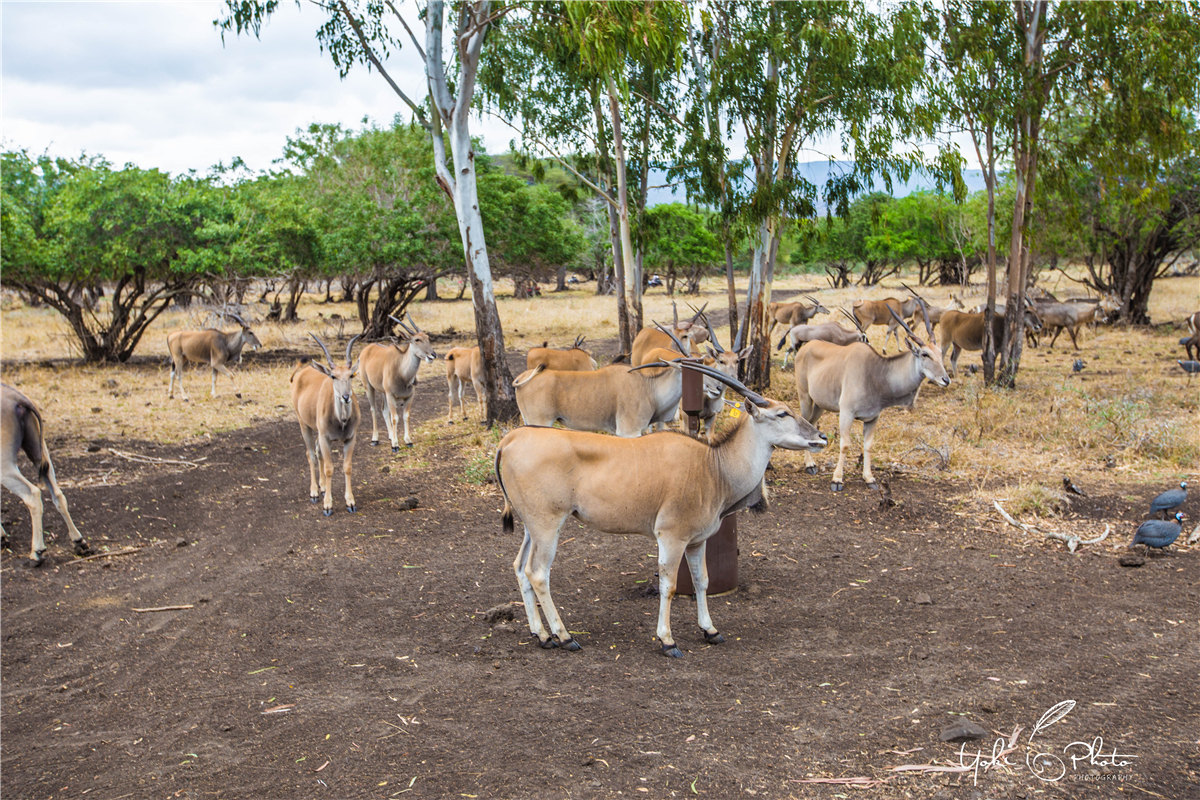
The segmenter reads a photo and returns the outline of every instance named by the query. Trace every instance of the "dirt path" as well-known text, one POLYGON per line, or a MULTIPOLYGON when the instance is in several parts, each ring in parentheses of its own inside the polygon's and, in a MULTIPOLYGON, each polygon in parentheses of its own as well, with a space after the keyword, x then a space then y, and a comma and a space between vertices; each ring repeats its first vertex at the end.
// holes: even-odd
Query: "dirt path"
MULTIPOLYGON (((783 457, 770 473, 773 508, 763 516, 741 515, 739 591, 711 603, 726 645, 705 646, 688 599, 675 602, 673 622, 685 659, 663 659, 653 636, 658 602, 645 594, 656 568, 653 543, 566 528, 552 579, 560 611, 585 648, 579 654, 537 649, 515 604, 516 620, 487 622, 485 612, 519 599, 511 564, 518 541, 501 533, 497 490, 461 481, 468 462, 459 452, 479 428, 460 425, 446 439, 398 454, 360 442, 355 475, 360 513, 325 516, 307 500, 307 467, 294 422, 218 436, 209 446, 170 448, 122 441, 121 451, 194 464, 139 464, 102 452, 58 461, 60 477, 77 478, 106 459, 127 483, 70 490, 76 522, 95 546, 143 548, 131 555, 72 563, 61 518, 47 509, 52 542, 46 568, 30 571, 8 550, 3 556, 2 777, 5 797, 167 798, 430 797, 846 797, 846 787, 805 784, 809 778, 878 778, 869 796, 884 797, 1195 797, 1200 764, 1197 654, 1200 568, 1194 549, 1149 559, 1141 568, 1122 568, 1110 543, 1071 556, 1058 544, 1031 543, 965 513, 959 487, 894 477, 895 507, 885 511, 858 480, 838 496, 783 457), (939 731, 962 716, 1004 735, 1023 727, 1009 764, 968 774, 891 773, 893 765, 957 762, 957 746, 938 741, 939 731), (1057 782, 1036 779, 1025 759, 1041 751, 1053 753, 1067 772, 1057 782), (1045 712, 1067 700, 1076 704, 1061 721, 1028 738, 1045 712), (140 613, 130 609, 190 604, 186 610, 140 613)), ((1115 541, 1126 542, 1149 492, 1113 485, 1075 502, 1074 513, 1116 526, 1115 541)), ((7 492, 3 520, 18 555, 28 547, 28 516, 7 492)), ((437 386, 422 404, 433 415, 445 399, 437 386)), ((992 753, 993 736, 966 749, 992 753)))

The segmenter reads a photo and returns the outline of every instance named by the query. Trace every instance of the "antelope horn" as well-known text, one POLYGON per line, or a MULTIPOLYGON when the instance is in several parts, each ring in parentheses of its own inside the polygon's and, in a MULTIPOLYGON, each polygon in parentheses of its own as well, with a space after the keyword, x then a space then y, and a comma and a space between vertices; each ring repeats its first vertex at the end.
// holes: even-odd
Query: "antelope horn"
POLYGON ((681 356, 680 358, 673 359, 669 362, 661 360, 647 363, 636 367, 632 367, 629 371, 639 371, 645 369, 652 368, 679 367, 683 361, 685 357, 681 356))
POLYGON ((843 307, 838 308, 846 318, 851 321, 855 328, 861 333, 865 335, 865 331, 856 317, 849 312, 843 307))
POLYGON ((680 353, 683 353, 686 349, 678 337, 676 337, 674 333, 655 321, 654 320, 654 325, 661 331, 667 334, 675 343, 680 353))
POLYGON ((927 302, 915 291, 905 283, 900 284, 911 293, 917 301, 922 311, 925 325, 930 341, 932 341, 933 337, 932 325, 928 313, 927 302))
POLYGON ((705 314, 702 318, 709 333, 710 338, 718 353, 724 353, 725 351, 721 344, 706 315, 705 314))
POLYGON ((742 395, 749 401, 760 407, 766 407, 770 404, 767 399, 753 391, 736 379, 718 371, 693 362, 682 362, 683 367, 694 370, 725 384, 742 395))
POLYGON ((413 318, 412 318, 410 313, 406 313, 406 319, 410 325, 411 325, 415 332, 420 333, 421 330, 413 318))
POLYGON ((887 305, 888 310, 891 315, 913 340, 920 344, 924 344, 924 343, 909 326, 895 311, 890 305, 887 305))
POLYGON ((675 326, 678 326, 679 320, 676 302, 672 299, 673 317, 675 326))
POLYGON ((321 348, 325 355, 330 368, 335 368, 332 358, 325 344, 313 333, 309 332, 309 334, 317 343, 321 348))
POLYGON ((408 328, 406 324, 401 320, 390 314, 389 313, 388 318, 399 326, 402 336, 409 337, 415 335, 415 332, 408 328))
POLYGON ((693 306, 689 303, 689 307, 696 312, 692 319, 691 322, 695 323, 703 314, 707 306, 707 302, 698 310, 693 306))
POLYGON ((745 335, 749 322, 749 303, 748 301, 746 313, 741 320, 733 344, 733 350, 740 353, 745 335))
POLYGON ((347 345, 345 360, 348 367, 352 365, 352 349, 356 341, 363 335, 360 333, 352 338, 347 345))
POLYGON ((585 335, 578 335, 571 349, 582 349, 582 345, 585 340, 585 335))
POLYGON ((810 294, 805 294, 801 296, 807 300, 811 302, 815 306, 819 306, 821 305, 820 301, 810 294))

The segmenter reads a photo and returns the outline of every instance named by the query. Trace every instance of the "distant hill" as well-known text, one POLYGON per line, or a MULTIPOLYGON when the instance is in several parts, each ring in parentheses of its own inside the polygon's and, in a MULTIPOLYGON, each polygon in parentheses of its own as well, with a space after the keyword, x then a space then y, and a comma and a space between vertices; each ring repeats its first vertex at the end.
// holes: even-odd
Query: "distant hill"
MULTIPOLYGON (((852 162, 840 161, 811 161, 798 164, 797 173, 819 187, 823 187, 831 175, 847 172, 853 167, 852 162)), ((936 187, 933 179, 923 174, 914 174, 907 182, 894 184, 892 193, 893 197, 903 197, 917 191, 932 190, 936 187)), ((682 187, 650 189, 648 202, 650 206, 674 202, 685 203, 687 199, 682 187)), ((985 189, 986 185, 982 170, 963 170, 963 176, 969 192, 985 189)), ((651 174, 650 182, 651 186, 661 186, 667 183, 666 171, 654 170, 651 174)), ((885 191, 884 182, 880 179, 876 181, 875 189, 885 191)), ((824 212, 824 207, 819 205, 819 211, 824 212)))
MULTIPOLYGON (((666 170, 651 170, 649 185, 654 188, 649 189, 648 207, 672 202, 687 203, 687 198, 681 185, 667 186, 666 170)), ((849 171, 853 166, 852 161, 807 161, 798 165, 796 172, 819 187, 823 187, 831 175, 849 171)), ((917 191, 932 190, 936 187, 933 179, 923 174, 914 174, 909 181, 893 184, 893 197, 903 197, 917 191)), ((505 172, 532 183, 534 178, 529 170, 519 168, 510 153, 492 156, 505 172)), ((565 183, 573 183, 574 179, 559 165, 550 161, 546 166, 545 182, 553 187, 565 183)), ((963 176, 970 193, 986 188, 982 170, 964 170, 963 176)), ((876 181, 875 189, 881 191, 886 190, 881 179, 876 181)), ((822 204, 817 207, 822 214, 825 210, 822 204)))

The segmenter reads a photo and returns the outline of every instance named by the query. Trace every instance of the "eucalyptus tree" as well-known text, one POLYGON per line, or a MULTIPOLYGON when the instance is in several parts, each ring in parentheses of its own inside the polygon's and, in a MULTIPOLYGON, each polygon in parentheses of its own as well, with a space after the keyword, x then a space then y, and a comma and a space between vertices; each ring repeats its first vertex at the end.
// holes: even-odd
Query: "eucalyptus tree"
MULTIPOLYGON (((505 356, 503 332, 496 304, 476 182, 475 145, 470 135, 469 122, 484 39, 493 23, 507 13, 510 7, 482 0, 454 5, 448 66, 444 36, 446 10, 444 0, 426 0, 417 15, 425 21, 425 35, 422 44, 392 0, 312 0, 327 16, 317 32, 318 41, 344 77, 357 64, 376 70, 429 133, 433 146, 436 181, 453 203, 471 286, 477 337, 485 365, 487 424, 518 415, 511 375, 505 356), (400 49, 406 40, 416 50, 425 65, 426 87, 419 101, 412 99, 396 82, 383 63, 389 53, 400 49)), ((258 37, 266 20, 278 9, 279 0, 226 0, 226 15, 214 24, 223 32, 251 32, 258 37)))
MULTIPOLYGON (((1014 386, 1023 347, 1019 318, 1030 273, 1028 240, 1041 171, 1052 185, 1066 180, 1071 162, 1086 152, 1115 152, 1142 145, 1159 154, 1181 145, 1185 109, 1197 107, 1196 83, 1200 78, 1200 14, 1197 3, 1051 3, 1046 0, 1017 0, 1009 6, 979 2, 947 3, 940 34, 946 69, 934 79, 954 82, 952 111, 976 116, 969 126, 979 134, 1003 137, 996 149, 1010 153, 1015 188, 1008 256, 1006 319, 999 384, 1014 386), (1074 147, 1061 150, 1061 158, 1044 163, 1047 131, 1057 140, 1056 129, 1066 117, 1073 117, 1082 109, 1086 118, 1074 147)), ((1119 177, 1138 181, 1138 174, 1119 177)), ((990 369, 985 350, 985 372, 990 369)))
POLYGON ((721 28, 726 45, 707 64, 709 92, 740 129, 752 166, 753 180, 726 182, 747 220, 757 228, 748 295, 745 342, 756 347, 746 366, 747 384, 760 389, 770 384, 768 308, 775 264, 783 231, 792 220, 816 217, 820 201, 839 214, 847 213, 850 198, 879 174, 889 189, 893 174, 906 178, 920 155, 894 153, 898 137, 913 137, 930 129, 933 120, 918 103, 914 91, 924 71, 924 41, 920 17, 910 4, 875 11, 863 2, 806 2, 784 3, 732 2, 712 5, 713 24, 721 28), (819 188, 794 171, 800 151, 818 138, 838 134, 843 149, 853 153, 855 167, 819 188))
POLYGON ((685 27, 683 6, 673 3, 619 2, 554 2, 526 4, 523 13, 510 15, 496 30, 502 34, 489 52, 483 82, 488 101, 502 117, 520 116, 522 140, 562 165, 608 204, 615 275, 618 287, 617 310, 622 348, 627 350, 641 323, 641 286, 638 251, 633 240, 633 210, 644 207, 647 180, 653 149, 665 145, 669 136, 662 128, 672 117, 669 76, 678 70, 685 27), (590 175, 570 153, 594 152, 594 172, 590 175), (635 162, 640 186, 631 186, 629 163, 635 162))

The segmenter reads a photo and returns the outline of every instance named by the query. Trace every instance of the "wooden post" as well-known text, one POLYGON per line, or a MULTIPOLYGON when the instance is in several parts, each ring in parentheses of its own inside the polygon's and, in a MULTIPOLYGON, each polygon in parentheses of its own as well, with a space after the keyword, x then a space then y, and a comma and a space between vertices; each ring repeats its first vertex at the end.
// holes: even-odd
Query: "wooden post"
MULTIPOLYGON (((709 576, 709 596, 733 591, 737 588, 738 578, 736 517, 731 515, 724 518, 718 531, 708 539, 706 546, 706 560, 709 576)), ((696 434, 699 430, 699 419, 703 398, 703 376, 697 371, 684 368, 682 376, 683 384, 682 409, 688 421, 688 431, 696 434)), ((675 593, 689 595, 695 593, 693 584, 686 560, 680 563, 675 593)), ((698 363, 700 359, 688 359, 698 363)))

